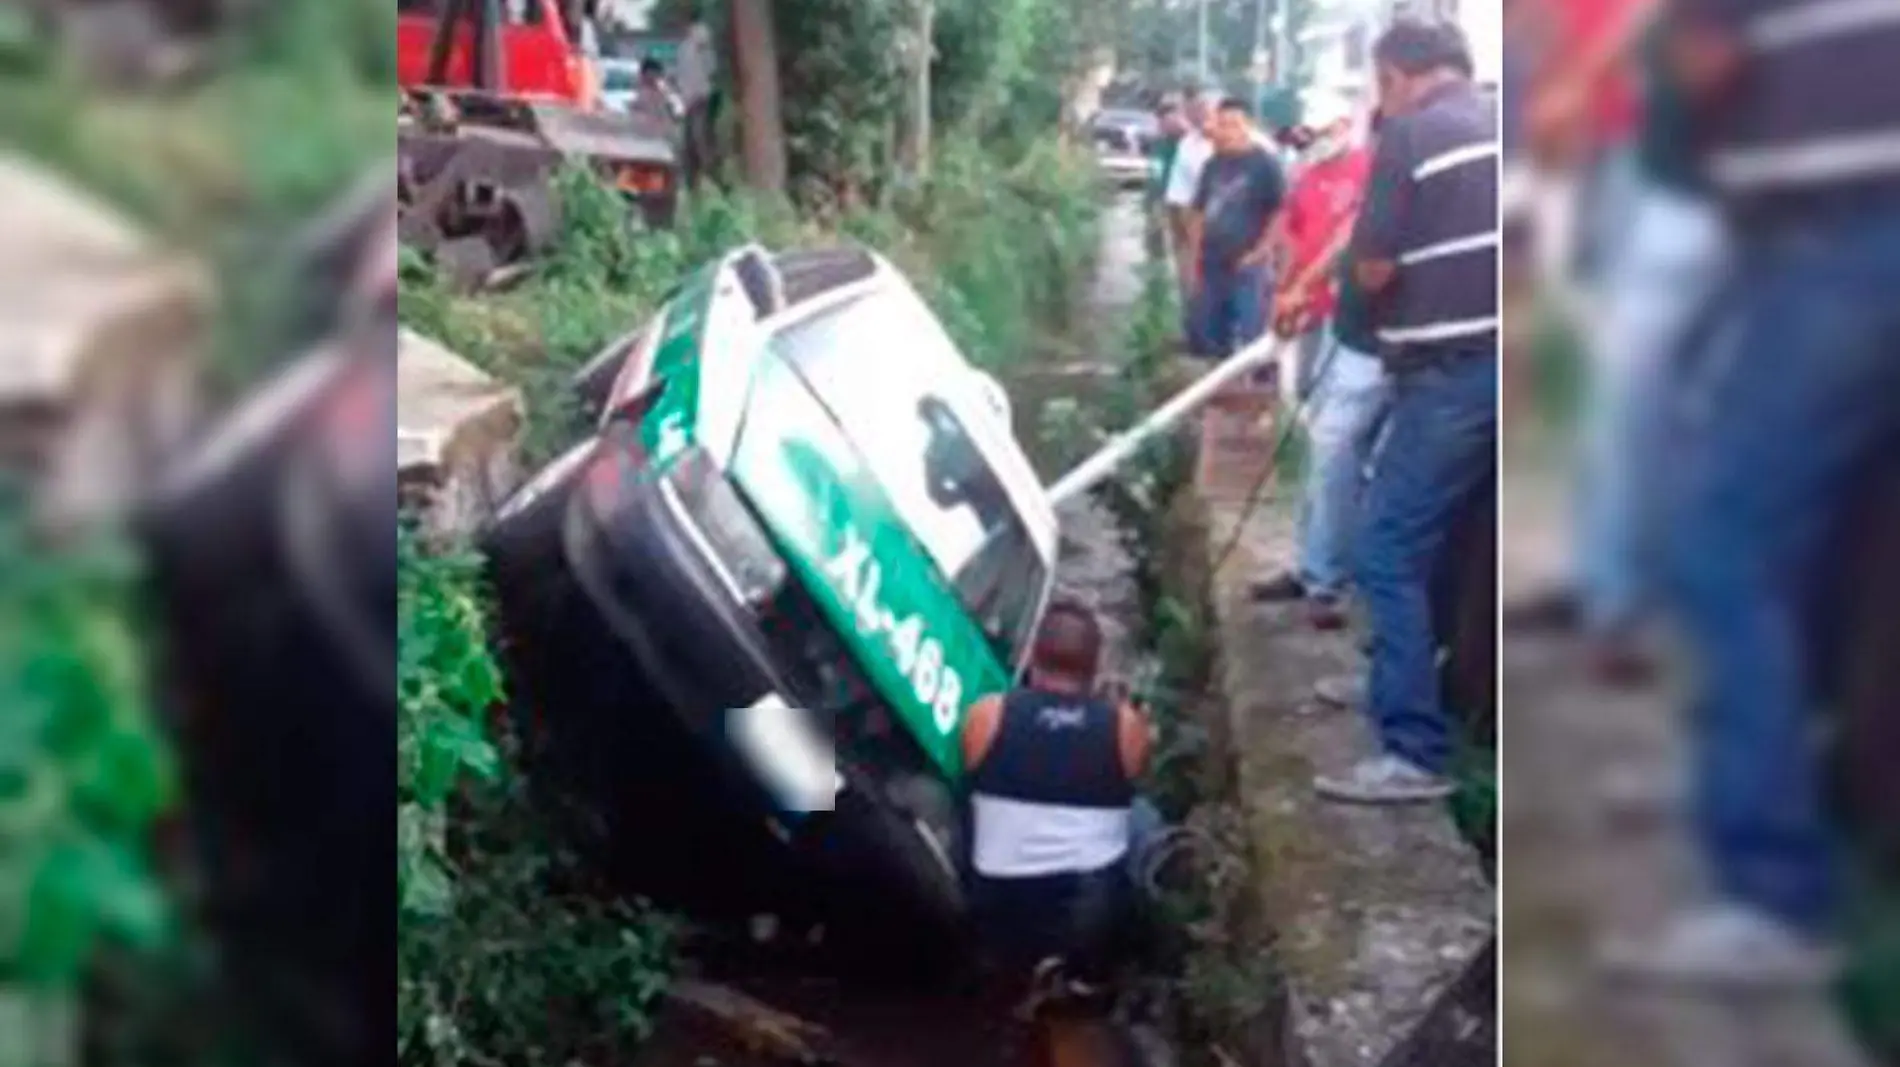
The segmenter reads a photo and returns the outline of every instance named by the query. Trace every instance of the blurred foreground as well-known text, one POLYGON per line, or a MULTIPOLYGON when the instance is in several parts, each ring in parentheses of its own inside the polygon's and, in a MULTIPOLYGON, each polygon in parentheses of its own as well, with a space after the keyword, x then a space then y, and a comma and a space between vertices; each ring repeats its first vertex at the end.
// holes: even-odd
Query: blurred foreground
POLYGON ((1516 157, 1507 163, 1508 351, 1505 538, 1506 760, 1507 1059, 1528 1063, 1858 1063, 1900 1058, 1900 869, 1894 848, 1899 640, 1888 608, 1900 591, 1900 317, 1889 298, 1900 286, 1900 157, 1900 91, 1881 92, 1900 41, 1890 5, 1666 2, 1578 3, 1508 3, 1516 157))
POLYGON ((393 786, 393 602, 395 221, 386 172, 390 22, 379 3, 34 3, 0 5, 0 222, 10 249, 0 273, 0 739, 0 1063, 36 1067, 73 1063, 364 1063, 388 1047, 389 838, 362 829, 386 823, 393 786))

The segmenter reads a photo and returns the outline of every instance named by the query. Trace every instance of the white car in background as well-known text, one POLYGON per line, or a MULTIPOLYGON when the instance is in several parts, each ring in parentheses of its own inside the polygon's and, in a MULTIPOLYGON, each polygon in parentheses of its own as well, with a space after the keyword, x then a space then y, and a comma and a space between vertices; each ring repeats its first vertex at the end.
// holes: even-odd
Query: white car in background
POLYGON ((1119 187, 1140 186, 1150 178, 1152 165, 1151 149, 1159 135, 1158 121, 1149 111, 1125 108, 1108 108, 1096 113, 1089 122, 1090 137, 1104 176, 1119 187))
POLYGON ((601 103, 608 110, 623 114, 629 111, 633 100, 638 91, 640 61, 636 58, 603 58, 596 60, 601 82, 601 103))

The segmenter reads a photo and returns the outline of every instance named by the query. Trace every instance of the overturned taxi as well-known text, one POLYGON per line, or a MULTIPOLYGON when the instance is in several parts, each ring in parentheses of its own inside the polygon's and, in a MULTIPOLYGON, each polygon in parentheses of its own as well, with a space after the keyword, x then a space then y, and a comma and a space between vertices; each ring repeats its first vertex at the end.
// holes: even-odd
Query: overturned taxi
POLYGON ((1051 592, 1057 547, 1057 517, 1012 431, 1003 390, 964 358, 907 280, 880 257, 855 247, 778 254, 747 246, 691 275, 650 322, 604 351, 576 379, 595 429, 503 503, 483 540, 498 603, 500 649, 537 777, 556 784, 603 859, 644 891, 706 907, 756 908, 800 892, 851 912, 866 900, 916 931, 953 932, 961 920, 958 724, 972 700, 1011 685, 1051 592))

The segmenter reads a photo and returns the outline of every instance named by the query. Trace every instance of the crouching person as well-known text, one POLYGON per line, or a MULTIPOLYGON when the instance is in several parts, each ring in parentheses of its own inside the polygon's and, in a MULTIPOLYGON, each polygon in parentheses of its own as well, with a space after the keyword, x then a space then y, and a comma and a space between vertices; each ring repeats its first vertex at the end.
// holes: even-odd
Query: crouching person
POLYGON ((1131 703, 1096 696, 1102 636, 1096 615, 1081 605, 1059 602, 1049 610, 1035 639, 1024 686, 976 701, 965 718, 962 745, 970 786, 972 900, 977 924, 990 955, 1011 974, 1022 975, 1055 956, 1077 976, 1100 976, 1136 945, 1132 935, 1139 928, 1135 862, 1160 829, 1159 814, 1137 795, 1136 783, 1147 762, 1152 737, 1145 716, 1131 703))

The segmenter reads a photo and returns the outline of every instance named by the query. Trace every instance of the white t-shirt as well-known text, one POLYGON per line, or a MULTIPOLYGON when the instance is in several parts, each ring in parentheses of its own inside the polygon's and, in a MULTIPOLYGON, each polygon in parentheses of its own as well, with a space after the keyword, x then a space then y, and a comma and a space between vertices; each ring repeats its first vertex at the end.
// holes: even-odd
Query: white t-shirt
POLYGON ((1212 143, 1200 132, 1191 130, 1182 136, 1166 181, 1163 199, 1166 206, 1184 208, 1193 206, 1204 166, 1213 153, 1212 143))
POLYGON ((716 59, 710 31, 704 22, 695 22, 688 31, 679 48, 675 66, 675 79, 684 102, 689 106, 704 101, 711 95, 716 59))

